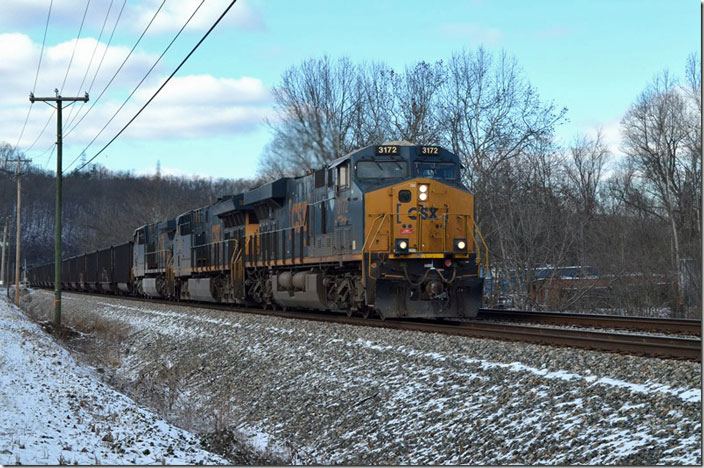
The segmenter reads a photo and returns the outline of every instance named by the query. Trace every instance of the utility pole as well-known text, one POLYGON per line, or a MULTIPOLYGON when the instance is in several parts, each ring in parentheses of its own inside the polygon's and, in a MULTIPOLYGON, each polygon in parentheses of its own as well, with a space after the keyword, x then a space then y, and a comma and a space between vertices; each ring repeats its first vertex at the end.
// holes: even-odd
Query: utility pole
POLYGON ((4 222, 2 246, 2 259, 0 262, 0 279, 5 287, 7 285, 5 274, 5 257, 7 241, 7 230, 8 226, 9 218, 4 218, 3 220, 4 222))
POLYGON ((21 181, 22 175, 21 164, 24 162, 31 162, 31 159, 22 159, 18 152, 17 159, 17 212, 16 217, 17 221, 16 238, 15 274, 15 305, 19 306, 19 287, 20 265, 20 251, 21 219, 21 181))
POLYGON ((62 270, 61 266, 62 256, 61 250, 62 250, 61 238, 62 228, 61 220, 62 216, 61 212, 62 202, 62 105, 64 101, 72 103, 78 101, 86 102, 90 99, 87 92, 83 97, 63 97, 59 95, 58 89, 55 90, 56 97, 35 97, 32 92, 29 97, 31 104, 36 101, 51 102, 55 102, 57 106, 49 105, 56 108, 57 112, 57 165, 56 188, 56 207, 55 230, 55 277, 54 324, 58 327, 61 323, 61 276, 62 270))
POLYGON ((6 276, 5 280, 6 290, 6 294, 9 301, 10 298, 10 275, 11 277, 10 268, 10 255, 7 255, 6 260, 5 270, 6 276))

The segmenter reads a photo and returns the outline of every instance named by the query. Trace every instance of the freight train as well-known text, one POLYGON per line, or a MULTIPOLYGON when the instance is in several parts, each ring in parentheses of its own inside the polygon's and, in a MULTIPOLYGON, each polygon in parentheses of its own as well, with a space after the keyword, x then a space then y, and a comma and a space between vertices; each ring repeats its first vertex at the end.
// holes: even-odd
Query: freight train
MULTIPOLYGON (((199 301, 267 307, 310 309, 384 318, 452 318, 476 316, 482 300, 483 272, 487 272, 488 251, 475 223, 473 194, 461 183, 459 157, 442 147, 391 142, 359 149, 299 178, 285 177, 169 219, 136 228, 133 239, 123 244, 70 258, 62 262, 62 289, 134 295, 183 301, 199 301)), ((30 284, 40 287, 54 287, 54 265, 48 264, 28 270, 30 284)))

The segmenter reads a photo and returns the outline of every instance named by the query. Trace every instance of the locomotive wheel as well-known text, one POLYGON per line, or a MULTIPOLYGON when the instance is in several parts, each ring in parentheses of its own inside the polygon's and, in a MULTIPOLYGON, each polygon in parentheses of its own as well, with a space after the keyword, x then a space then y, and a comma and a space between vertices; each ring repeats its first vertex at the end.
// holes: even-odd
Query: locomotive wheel
POLYGON ((362 316, 364 319, 368 319, 370 317, 371 313, 371 308, 369 307, 364 307, 362 310, 362 316))

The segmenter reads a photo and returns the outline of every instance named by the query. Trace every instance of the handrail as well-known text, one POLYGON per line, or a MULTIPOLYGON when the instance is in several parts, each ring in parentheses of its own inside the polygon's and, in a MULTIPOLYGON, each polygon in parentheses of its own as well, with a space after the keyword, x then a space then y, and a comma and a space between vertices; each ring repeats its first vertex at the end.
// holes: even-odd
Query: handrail
POLYGON ((218 244, 225 243, 233 241, 235 242, 238 240, 234 238, 230 238, 232 239, 225 239, 220 241, 216 241, 208 243, 193 245, 192 248, 195 248, 208 246, 218 244))
POLYGON ((242 250, 238 248, 238 243, 237 239, 231 239, 235 241, 234 243, 235 245, 230 261, 230 273, 232 286, 234 287, 236 279, 235 276, 236 275, 235 270, 235 265, 241 257, 242 250))
MULTIPOLYGON (((484 268, 483 269, 485 275, 488 274, 490 266, 489 255, 489 250, 484 238, 477 224, 473 222, 475 231, 481 241, 484 248, 485 254, 484 268)), ((475 249, 477 253, 477 262, 480 267, 480 274, 482 270, 482 264, 479 245, 477 241, 477 235, 474 236, 475 249)))
MULTIPOLYGON (((266 233, 277 233, 283 231, 291 230, 300 228, 305 226, 305 224, 298 224, 298 225, 280 228, 275 230, 262 230, 257 232, 266 233)), ((251 237, 255 235, 257 234, 252 234, 247 237, 251 237)))
MULTIPOLYGON (((377 216, 370 227, 370 232, 375 226, 377 221, 380 220, 378 227, 371 239, 371 241, 375 240, 387 216, 392 216, 388 213, 377 214, 377 216)), ((363 245, 362 250, 362 258, 364 259, 365 254, 368 253, 369 263, 371 262, 371 250, 367 251, 367 247, 370 242, 370 238, 367 237, 363 245)), ((372 276, 368 265, 366 275, 362 275, 364 280, 366 276, 372 276)), ((364 260, 363 262, 363 274, 364 272, 364 260)))
MULTIPOLYGON (((386 214, 382 213, 383 214, 378 214, 377 216, 372 223, 370 227, 370 232, 376 224, 376 221, 381 219, 382 221, 379 225, 375 234, 372 240, 375 239, 378 232, 381 227, 386 216, 390 216, 387 212, 386 214)), ((366 248, 368 244, 369 238, 366 238, 362 248, 362 253, 364 253, 366 248)))
POLYGON ((219 267, 224 266, 229 266, 226 254, 227 249, 231 244, 234 245, 233 249, 236 249, 237 245, 237 238, 231 238, 192 246, 191 253, 192 268, 197 271, 201 271, 201 269, 215 266, 219 267), (199 266, 198 263, 199 259, 205 260, 206 265, 199 266), (205 256, 200 256, 204 254, 205 256))
POLYGON ((144 267, 145 271, 149 270, 150 271, 157 269, 167 268, 169 260, 173 257, 171 249, 156 250, 151 252, 147 252, 145 248, 144 257, 144 267), (153 268, 149 268, 150 260, 157 265, 153 268))

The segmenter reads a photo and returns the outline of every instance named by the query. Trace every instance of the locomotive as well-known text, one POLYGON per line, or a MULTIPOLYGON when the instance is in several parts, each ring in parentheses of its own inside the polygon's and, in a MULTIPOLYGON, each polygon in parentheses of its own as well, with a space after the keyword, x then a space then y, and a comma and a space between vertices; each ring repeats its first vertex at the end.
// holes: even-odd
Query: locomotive
MULTIPOLYGON (((188 211, 172 219, 137 227, 133 239, 124 244, 64 260, 62 286, 68 290, 83 290, 171 299, 272 307, 312 309, 385 318, 444 318, 475 317, 482 301, 483 273, 488 269, 488 250, 474 221, 474 197, 461 182, 459 157, 442 147, 417 145, 406 142, 391 142, 361 148, 303 176, 282 178, 239 194, 223 197, 214 204, 188 211)), ((28 276, 34 286, 53 287, 53 264, 30 269, 28 276)))

